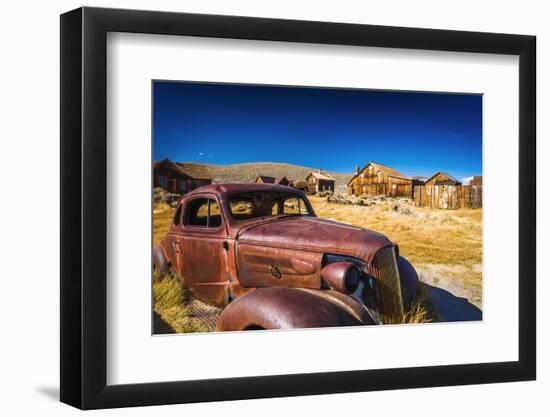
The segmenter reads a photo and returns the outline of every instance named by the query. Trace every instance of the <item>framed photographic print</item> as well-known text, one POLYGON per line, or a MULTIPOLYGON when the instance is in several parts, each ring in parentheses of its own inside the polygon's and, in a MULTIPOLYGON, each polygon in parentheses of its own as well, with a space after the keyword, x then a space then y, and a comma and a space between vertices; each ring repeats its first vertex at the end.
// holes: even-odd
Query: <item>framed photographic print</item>
POLYGON ((85 409, 531 380, 536 376, 535 257, 535 38, 531 36, 111 9, 83 8, 61 15, 61 267, 61 401, 85 409))

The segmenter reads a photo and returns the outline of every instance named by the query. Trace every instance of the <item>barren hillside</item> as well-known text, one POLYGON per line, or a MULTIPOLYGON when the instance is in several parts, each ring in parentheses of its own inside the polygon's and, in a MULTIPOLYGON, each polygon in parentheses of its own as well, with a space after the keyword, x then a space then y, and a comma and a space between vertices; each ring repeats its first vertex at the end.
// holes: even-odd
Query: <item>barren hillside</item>
MULTIPOLYGON (((264 162, 255 162, 253 163, 246 163, 227 165, 207 164, 203 164, 210 171, 215 183, 242 182, 253 182, 258 175, 263 175, 277 177, 285 176, 291 180, 304 180, 307 175, 317 169, 284 163, 264 162)), ((331 174, 335 179, 336 192, 344 192, 347 184, 353 175, 349 174, 344 174, 327 171, 322 171, 331 174)), ((180 162, 179 165, 201 165, 196 163, 180 162)))

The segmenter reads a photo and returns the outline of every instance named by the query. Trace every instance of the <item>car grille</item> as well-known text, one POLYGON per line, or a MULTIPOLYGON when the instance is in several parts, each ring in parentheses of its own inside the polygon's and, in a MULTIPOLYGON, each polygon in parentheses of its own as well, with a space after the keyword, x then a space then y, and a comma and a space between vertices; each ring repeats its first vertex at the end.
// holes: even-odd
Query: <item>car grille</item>
POLYGON ((389 246, 378 251, 371 265, 370 272, 375 279, 376 295, 378 303, 380 318, 384 324, 392 324, 401 323, 404 315, 403 304, 400 281, 394 246, 389 246))

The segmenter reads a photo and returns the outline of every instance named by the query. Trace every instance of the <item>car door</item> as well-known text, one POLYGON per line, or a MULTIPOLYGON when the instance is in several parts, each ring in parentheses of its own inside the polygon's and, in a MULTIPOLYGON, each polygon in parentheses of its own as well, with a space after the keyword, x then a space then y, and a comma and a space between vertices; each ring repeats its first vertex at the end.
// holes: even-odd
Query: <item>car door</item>
POLYGON ((182 232, 178 241, 178 249, 181 253, 181 264, 179 268, 180 274, 195 297, 205 302, 219 306, 223 306, 227 303, 229 282, 228 273, 227 250, 227 231, 222 213, 216 195, 199 195, 191 197, 186 203, 183 217, 182 232))

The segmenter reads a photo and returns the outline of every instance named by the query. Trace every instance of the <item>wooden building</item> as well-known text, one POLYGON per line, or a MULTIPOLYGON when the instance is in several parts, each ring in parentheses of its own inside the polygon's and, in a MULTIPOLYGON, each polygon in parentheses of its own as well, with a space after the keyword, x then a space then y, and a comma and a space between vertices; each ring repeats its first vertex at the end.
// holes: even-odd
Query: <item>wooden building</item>
POLYGON ((212 177, 206 166, 198 164, 188 163, 175 163, 167 159, 153 163, 153 181, 154 187, 159 187, 173 193, 183 194, 201 186, 211 184, 212 182, 212 177))
POLYGON ((482 176, 475 176, 470 180, 469 185, 476 186, 482 186, 482 176))
POLYGON ((424 185, 415 187, 415 205, 419 207, 437 208, 442 209, 482 208, 482 193, 481 176, 475 177, 471 180, 469 185, 462 185, 462 183, 448 174, 442 172, 438 172, 427 180, 424 185))
POLYGON ((297 180, 291 182, 290 186, 299 190, 307 193, 308 187, 308 183, 304 180, 297 180))
POLYGON ((395 196, 412 197, 414 194, 414 186, 422 184, 422 181, 411 178, 404 175, 396 169, 372 162, 370 162, 362 169, 357 169, 355 174, 348 183, 348 194, 358 196, 362 195, 373 196, 395 196))
POLYGON ((441 171, 439 171, 423 183, 427 186, 438 185, 461 185, 462 183, 451 176, 441 171))
POLYGON ((413 176, 412 178, 415 183, 422 185, 428 180, 428 177, 422 176, 413 176))
POLYGON ((282 177, 276 177, 261 175, 260 175, 256 177, 255 183, 274 184, 280 185, 289 186, 291 185, 291 181, 284 176, 282 177))
POLYGON ((428 185, 415 187, 415 205, 418 207, 434 208, 443 209, 482 208, 482 186, 462 185, 442 185, 428 185))
POLYGON ((320 170, 309 173, 304 180, 307 184, 307 193, 328 192, 334 192, 335 188, 335 179, 328 174, 324 173, 320 170))

